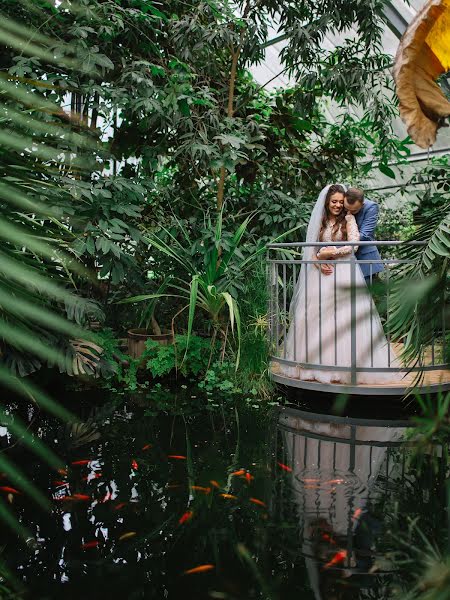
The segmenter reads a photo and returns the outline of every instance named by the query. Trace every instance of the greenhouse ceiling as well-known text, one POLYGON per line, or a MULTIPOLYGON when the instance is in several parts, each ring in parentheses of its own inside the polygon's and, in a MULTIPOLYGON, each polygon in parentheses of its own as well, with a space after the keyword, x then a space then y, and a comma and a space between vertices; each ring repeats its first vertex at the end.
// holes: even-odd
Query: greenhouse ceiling
MULTIPOLYGON (((256 80, 268 90, 272 90, 282 87, 288 87, 295 84, 286 73, 280 59, 280 53, 285 45, 285 35, 274 26, 269 34, 269 41, 266 46, 265 53, 265 60, 258 65, 253 66, 251 70, 256 80)), ((412 0, 408 3, 402 0, 394 0, 386 3, 385 8, 386 25, 384 29, 382 40, 384 51, 394 58, 396 53, 400 37, 414 17, 427 1, 425 0, 412 0)), ((379 172, 369 185, 373 189, 386 189, 396 192, 396 185, 408 180, 418 167, 422 166, 432 156, 439 156, 448 152, 450 148, 450 128, 441 128, 437 140, 430 152, 424 151, 416 146, 412 146, 412 152, 408 164, 396 169, 399 180, 393 181, 379 172)), ((404 139, 407 135, 405 127, 399 117, 394 123, 394 129, 399 139, 404 139)), ((332 50, 338 42, 330 33, 325 40, 326 47, 332 50)), ((328 116, 332 121, 337 109, 330 105, 328 109, 328 116)))

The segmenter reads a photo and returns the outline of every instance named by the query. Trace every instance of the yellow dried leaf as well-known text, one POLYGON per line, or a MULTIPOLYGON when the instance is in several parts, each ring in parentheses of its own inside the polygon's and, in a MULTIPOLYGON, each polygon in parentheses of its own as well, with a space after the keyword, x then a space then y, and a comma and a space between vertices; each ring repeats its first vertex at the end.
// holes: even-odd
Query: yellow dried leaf
POLYGON ((435 80, 450 69, 450 0, 429 0, 412 21, 401 39, 394 63, 393 73, 396 84, 401 118, 405 123, 409 134, 416 144, 423 148, 427 148, 435 142, 438 128, 443 125, 443 118, 450 116, 450 104, 435 80))

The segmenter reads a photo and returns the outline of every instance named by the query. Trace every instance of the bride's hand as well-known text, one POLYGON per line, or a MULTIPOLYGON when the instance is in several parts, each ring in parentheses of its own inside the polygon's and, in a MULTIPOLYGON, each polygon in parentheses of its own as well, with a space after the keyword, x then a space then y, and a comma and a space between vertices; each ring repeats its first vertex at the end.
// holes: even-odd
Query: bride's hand
POLYGON ((333 266, 328 264, 320 264, 320 269, 322 274, 327 275, 331 275, 333 272, 333 266))

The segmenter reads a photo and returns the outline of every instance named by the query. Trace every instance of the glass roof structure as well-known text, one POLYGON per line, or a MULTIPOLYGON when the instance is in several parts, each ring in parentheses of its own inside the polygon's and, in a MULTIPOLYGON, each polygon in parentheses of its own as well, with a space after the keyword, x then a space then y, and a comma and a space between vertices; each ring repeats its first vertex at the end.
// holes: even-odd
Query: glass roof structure
MULTIPOLYGON (((385 192, 392 195, 388 204, 396 205, 400 197, 398 191, 400 185, 409 180, 417 169, 423 167, 430 157, 446 154, 450 149, 450 128, 440 128, 436 142, 429 152, 415 146, 411 146, 411 155, 408 160, 408 164, 399 166, 391 165, 397 176, 395 181, 379 172, 373 173, 374 177, 367 184, 366 190, 385 192)), ((411 0, 407 3, 403 0, 393 0, 385 5, 386 24, 383 33, 382 41, 384 51, 394 59, 401 36, 418 11, 426 4, 426 0, 411 0)), ((279 57, 280 53, 285 43, 283 34, 274 27, 269 36, 270 41, 265 50, 265 60, 260 64, 251 68, 252 73, 258 83, 262 85, 268 90, 294 85, 285 72, 279 57)), ((394 130, 399 139, 404 139, 407 135, 406 129, 401 119, 397 118, 393 124, 394 130)), ((337 42, 337 38, 333 39, 333 35, 328 35, 325 43, 331 51, 337 42)), ((330 120, 337 114, 335 109, 330 105, 327 112, 330 120)), ((414 201, 414 189, 408 189, 408 196, 414 201)), ((402 202, 406 201, 403 196, 402 202)))

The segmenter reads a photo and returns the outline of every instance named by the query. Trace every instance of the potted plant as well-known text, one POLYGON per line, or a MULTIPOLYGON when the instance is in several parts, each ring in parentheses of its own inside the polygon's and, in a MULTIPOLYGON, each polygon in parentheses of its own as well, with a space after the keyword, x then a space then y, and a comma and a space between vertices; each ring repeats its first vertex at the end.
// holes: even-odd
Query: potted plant
POLYGON ((147 300, 147 304, 142 314, 138 327, 129 329, 127 333, 128 345, 128 354, 133 358, 140 358, 144 351, 147 340, 152 340, 162 345, 167 345, 174 342, 172 331, 163 333, 155 316, 155 309, 160 297, 166 297, 165 290, 167 286, 167 281, 164 281, 155 294, 142 296, 136 296, 122 300, 120 303, 132 303, 147 300))

